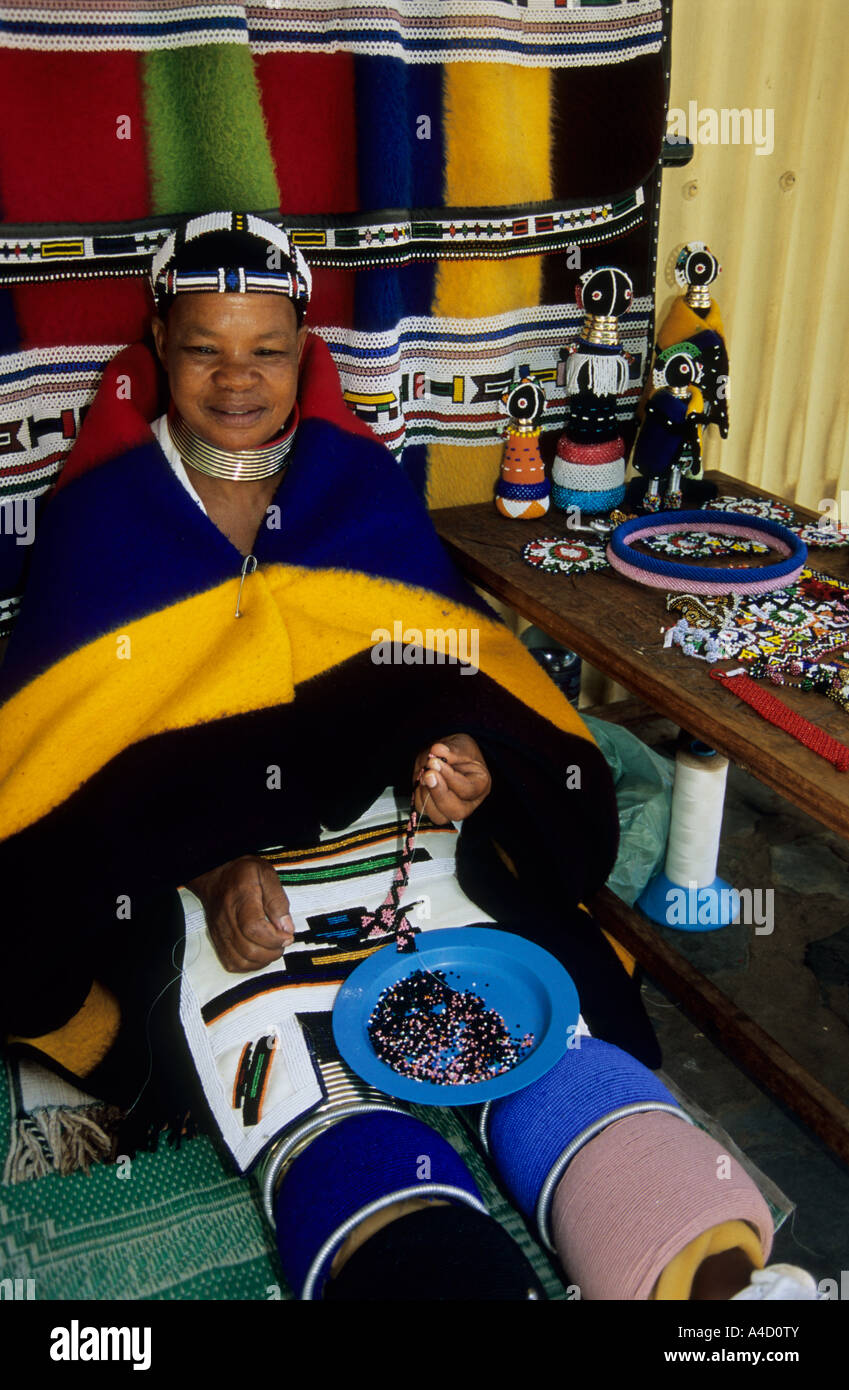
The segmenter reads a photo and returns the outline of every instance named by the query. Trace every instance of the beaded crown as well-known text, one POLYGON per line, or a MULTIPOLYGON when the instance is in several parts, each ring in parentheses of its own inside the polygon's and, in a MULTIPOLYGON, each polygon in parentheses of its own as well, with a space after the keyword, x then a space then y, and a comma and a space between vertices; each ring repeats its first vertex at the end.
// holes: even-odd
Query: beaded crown
POLYGON ((255 293, 281 293, 292 300, 300 324, 312 291, 311 272, 302 254, 281 228, 250 213, 230 212, 212 212, 189 219, 168 236, 153 258, 149 280, 157 309, 162 312, 176 294, 188 292, 255 293))

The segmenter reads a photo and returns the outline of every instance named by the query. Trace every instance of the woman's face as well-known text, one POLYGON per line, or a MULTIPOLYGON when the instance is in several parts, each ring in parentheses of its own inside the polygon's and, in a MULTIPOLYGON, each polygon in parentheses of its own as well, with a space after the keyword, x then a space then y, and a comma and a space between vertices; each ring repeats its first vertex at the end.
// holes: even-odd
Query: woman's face
POLYGON ((158 354, 167 373, 172 398, 185 423, 208 443, 228 451, 257 448, 272 439, 286 422, 296 401, 300 357, 307 329, 298 329, 294 306, 286 296, 275 294, 247 294, 195 293, 176 296, 165 323, 156 316, 151 323, 158 354))

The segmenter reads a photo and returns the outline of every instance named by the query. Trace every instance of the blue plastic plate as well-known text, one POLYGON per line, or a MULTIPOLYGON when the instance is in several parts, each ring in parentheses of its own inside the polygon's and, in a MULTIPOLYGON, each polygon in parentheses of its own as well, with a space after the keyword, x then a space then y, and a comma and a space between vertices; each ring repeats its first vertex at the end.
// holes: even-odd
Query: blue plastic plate
POLYGON ((416 1103, 446 1106, 479 1104, 518 1091, 538 1079, 554 1066, 567 1049, 570 1027, 578 1022, 580 1002, 572 978, 549 952, 513 933, 475 926, 429 930, 416 935, 416 952, 399 954, 393 942, 361 962, 339 989, 332 1016, 334 1038, 342 1058, 360 1078, 386 1094, 416 1103), (438 1084, 404 1077, 376 1056, 366 1028, 381 991, 424 968, 446 972, 446 982, 458 990, 472 989, 501 1014, 513 1037, 534 1033, 535 1043, 516 1067, 492 1079, 464 1085, 438 1084))

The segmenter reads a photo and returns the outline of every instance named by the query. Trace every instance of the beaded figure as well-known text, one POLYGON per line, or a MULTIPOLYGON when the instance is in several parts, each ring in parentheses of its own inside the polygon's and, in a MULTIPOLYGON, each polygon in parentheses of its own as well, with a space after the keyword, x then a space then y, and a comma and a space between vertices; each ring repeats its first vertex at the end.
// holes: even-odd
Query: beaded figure
POLYGON ((550 488, 539 449, 540 421, 545 405, 544 390, 529 378, 523 379, 501 397, 511 421, 507 425, 507 439, 494 501, 499 512, 511 518, 534 518, 544 515, 549 510, 550 488))
POLYGON ((675 269, 676 283, 686 291, 673 305, 658 334, 657 347, 659 352, 678 342, 689 341, 699 348, 703 370, 702 393, 704 398, 706 423, 716 423, 722 439, 728 436, 728 402, 729 366, 725 332, 717 305, 710 295, 710 287, 722 269, 719 262, 704 243, 696 242, 687 244, 678 256, 675 269))
POLYGON ((675 280, 685 292, 675 300, 658 333, 652 392, 637 439, 632 461, 637 471, 650 478, 647 487, 635 482, 629 486, 629 502, 654 512, 662 505, 680 507, 685 496, 688 505, 700 506, 716 495, 716 487, 701 478, 701 427, 715 422, 722 438, 727 438, 729 374, 725 332, 717 304, 711 297, 710 287, 721 270, 718 260, 702 241, 685 244, 676 260, 675 280), (669 356, 674 348, 698 351, 699 377, 678 381, 669 356), (677 388, 688 387, 689 404, 686 412, 671 405, 669 397, 656 401, 656 395, 677 388), (681 448, 670 461, 673 434, 682 430, 681 448), (690 386, 697 386, 702 402, 697 407, 690 386), (660 479, 669 474, 664 504, 660 479), (666 419, 667 429, 658 428, 658 421, 666 419), (660 450, 656 458, 650 457, 654 445, 660 450), (654 419, 650 419, 652 405, 656 405, 654 419))
POLYGON ((567 349, 565 387, 570 403, 566 427, 558 442, 552 473, 554 505, 564 510, 576 507, 589 514, 604 512, 620 504, 624 496, 625 449, 616 415, 616 396, 628 387, 629 357, 621 348, 618 319, 631 307, 633 288, 628 274, 617 268, 603 265, 583 274, 576 289, 576 301, 586 315, 579 339, 567 349))
POLYGON ((669 346, 658 354, 653 375, 654 393, 650 399, 636 440, 632 461, 636 470, 648 479, 641 507, 648 512, 681 508, 683 499, 682 475, 694 475, 700 471, 701 459, 700 424, 706 419, 701 384, 704 373, 699 349, 689 341, 669 346))

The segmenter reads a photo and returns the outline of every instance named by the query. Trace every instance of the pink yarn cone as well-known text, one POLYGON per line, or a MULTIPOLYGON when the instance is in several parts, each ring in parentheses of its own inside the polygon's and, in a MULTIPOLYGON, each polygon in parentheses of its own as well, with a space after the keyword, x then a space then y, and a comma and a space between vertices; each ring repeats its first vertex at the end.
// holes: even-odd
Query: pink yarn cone
POLYGON ((748 1222, 759 1236, 765 1263, 772 1245, 773 1224, 769 1208, 753 1180, 713 1137, 669 1113, 655 1111, 629 1116, 609 1126, 574 1156, 553 1197, 551 1227, 554 1243, 570 1279, 580 1287, 582 1298, 590 1300, 647 1300, 663 1269, 688 1243, 715 1225, 734 1219, 748 1222))

